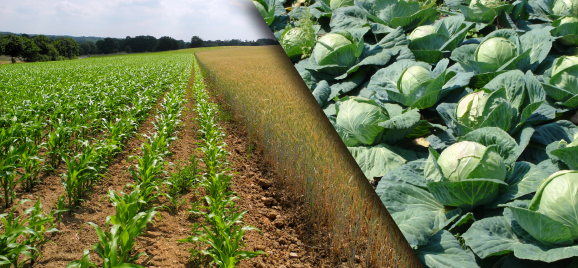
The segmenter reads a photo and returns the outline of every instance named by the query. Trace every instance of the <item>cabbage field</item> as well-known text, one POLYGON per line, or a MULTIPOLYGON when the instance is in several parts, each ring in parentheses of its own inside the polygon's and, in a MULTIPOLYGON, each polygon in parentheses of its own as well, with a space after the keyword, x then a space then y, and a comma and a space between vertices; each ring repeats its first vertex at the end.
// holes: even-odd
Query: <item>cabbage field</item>
POLYGON ((426 267, 578 267, 578 114, 578 0, 456 0, 415 2, 402 0, 318 0, 314 1, 254 0, 256 6, 292 61, 306 84, 378 194, 407 240, 426 267))

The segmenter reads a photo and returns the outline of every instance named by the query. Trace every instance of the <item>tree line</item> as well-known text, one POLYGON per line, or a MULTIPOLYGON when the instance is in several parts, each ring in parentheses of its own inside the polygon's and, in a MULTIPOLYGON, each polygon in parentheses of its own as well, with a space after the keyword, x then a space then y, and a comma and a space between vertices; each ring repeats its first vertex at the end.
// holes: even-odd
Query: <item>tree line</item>
POLYGON ((43 61, 53 61, 69 59, 76 59, 79 55, 102 54, 109 54, 121 52, 134 53, 175 50, 179 49, 201 47, 224 46, 251 46, 274 45, 279 43, 275 40, 269 39, 259 39, 254 41, 234 39, 230 40, 204 40, 197 36, 193 36, 190 43, 182 40, 177 40, 168 36, 164 36, 158 39, 153 36, 140 36, 121 38, 104 38, 95 42, 87 41, 78 42, 70 37, 48 37, 44 35, 38 35, 30 36, 26 34, 18 35, 12 33, 0 36, 0 55, 7 55, 12 58, 12 62, 16 62, 16 58, 20 57, 24 61, 30 62, 43 61))

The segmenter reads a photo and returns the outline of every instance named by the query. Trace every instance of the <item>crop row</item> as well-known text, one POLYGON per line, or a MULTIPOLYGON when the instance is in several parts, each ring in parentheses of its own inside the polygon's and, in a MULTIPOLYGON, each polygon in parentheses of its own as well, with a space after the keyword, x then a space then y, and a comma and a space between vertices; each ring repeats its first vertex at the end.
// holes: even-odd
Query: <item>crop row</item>
MULTIPOLYGON (((180 119, 186 100, 185 95, 188 79, 192 68, 184 68, 177 82, 172 86, 172 90, 166 93, 153 122, 155 132, 143 136, 146 140, 141 147, 142 155, 133 155, 128 159, 134 159, 139 163, 129 167, 129 171, 135 181, 134 185, 128 184, 124 190, 130 189, 130 193, 109 191, 108 196, 109 201, 115 206, 116 214, 107 217, 106 224, 104 230, 94 223, 89 222, 96 230, 99 240, 92 248, 104 261, 101 267, 142 267, 133 263, 140 257, 147 254, 143 253, 133 255, 133 248, 136 237, 141 235, 149 222, 157 215, 156 208, 151 205, 158 203, 158 198, 163 194, 160 189, 163 180, 164 168, 167 163, 163 158, 170 155, 170 142, 176 139, 176 130, 183 123, 180 119)), ((97 267, 89 260, 89 250, 85 250, 82 259, 71 263, 66 267, 97 267)))
POLYGON ((204 188, 206 194, 203 198, 204 204, 192 208, 191 213, 203 219, 201 223, 195 223, 192 229, 193 235, 179 241, 193 243, 194 247, 190 249, 192 257, 209 256, 212 263, 220 267, 235 267, 240 260, 257 256, 264 253, 260 251, 254 252, 240 250, 244 246, 243 237, 246 231, 257 230, 253 227, 244 225, 242 221, 245 211, 239 211, 234 202, 237 198, 236 193, 230 190, 232 175, 228 174, 230 170, 227 158, 228 153, 226 149, 227 145, 224 141, 225 134, 222 128, 217 123, 218 106, 214 103, 210 102, 200 67, 195 58, 194 65, 195 81, 193 87, 193 96, 195 100, 195 109, 199 131, 202 141, 200 145, 203 156, 201 160, 206 165, 206 172, 200 177, 200 186, 204 188))
MULTIPOLYGON (((19 183, 24 190, 31 191, 34 185, 40 183, 40 173, 55 173, 63 161, 66 165, 64 173, 59 175, 66 193, 57 200, 55 209, 47 216, 29 209, 26 213, 33 213, 28 217, 21 215, 14 219, 13 214, 3 214, 2 236, 7 237, 3 241, 10 245, 5 252, 0 252, 0 259, 14 264, 21 252, 34 261, 40 254, 36 244, 27 242, 31 239, 38 240, 32 234, 37 234, 28 230, 43 227, 45 222, 54 227, 54 218, 59 224, 62 213, 78 205, 106 170, 108 164, 136 132, 139 126, 147 116, 156 101, 168 87, 179 88, 178 92, 183 93, 191 68, 187 68, 186 55, 167 57, 154 55, 146 57, 118 58, 104 61, 98 60, 81 64, 77 62, 51 63, 19 65, 8 68, 0 68, 5 89, 2 93, 0 145, 0 178, 4 195, 5 207, 9 206, 19 183), (41 225, 32 224, 37 217, 46 217, 41 225), (22 242, 22 235, 28 238, 22 242), (172 83, 176 78, 179 83, 172 83)), ((168 93, 162 107, 169 112, 159 113, 162 118, 158 119, 157 128, 166 133, 171 133, 179 122, 175 120, 175 111, 182 99, 168 93), (175 98, 178 105, 173 100, 168 98, 175 98)), ((41 206, 39 202, 35 207, 41 206)))

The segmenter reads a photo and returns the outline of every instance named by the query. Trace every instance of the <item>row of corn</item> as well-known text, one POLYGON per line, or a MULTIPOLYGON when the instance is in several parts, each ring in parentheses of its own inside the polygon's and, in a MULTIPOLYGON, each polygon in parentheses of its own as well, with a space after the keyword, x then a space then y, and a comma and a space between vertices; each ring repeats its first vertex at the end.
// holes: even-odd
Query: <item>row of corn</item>
MULTIPOLYGON (((109 190, 108 197, 109 201, 115 206, 116 214, 107 217, 104 230, 94 223, 89 222, 96 230, 99 241, 91 247, 103 260, 102 268, 122 267, 142 267, 133 263, 145 253, 134 254, 133 247, 136 241, 136 237, 143 233, 147 225, 156 215, 160 216, 156 211, 157 207, 151 204, 158 204, 158 198, 163 194, 160 188, 162 177, 166 172, 164 168, 167 163, 164 158, 170 154, 170 142, 176 140, 176 130, 183 123, 180 119, 186 100, 185 95, 188 78, 192 68, 185 68, 178 82, 173 85, 173 90, 166 93, 153 123, 155 132, 144 135, 145 141, 141 147, 142 154, 130 156, 129 160, 134 159, 139 163, 129 167, 129 171, 135 183, 127 185, 124 190, 128 193, 109 190)), ((90 260, 89 255, 90 251, 86 249, 81 260, 71 262, 67 267, 97 267, 90 260)))
POLYGON ((104 68, 105 62, 83 65, 76 63, 60 64, 51 69, 45 69, 40 65, 28 65, 24 67, 5 68, 0 79, 5 86, 0 94, 2 99, 0 109, 0 187, 3 191, 0 195, 6 208, 12 204, 18 186, 27 191, 31 191, 36 184, 40 183, 41 171, 56 172, 62 163, 66 163, 66 171, 61 175, 69 208, 78 205, 87 192, 106 170, 106 165, 122 148, 123 143, 136 133, 139 124, 143 121, 158 98, 177 76, 183 65, 179 63, 182 59, 171 60, 174 66, 167 70, 162 58, 151 58, 153 63, 148 63, 149 70, 144 71, 122 59, 113 60, 104 68), (62 70, 66 70, 67 79, 51 82, 55 77, 62 77, 62 70), (113 72, 121 68, 126 71, 121 75, 113 72))
POLYGON ((202 141, 200 147, 203 154, 201 161, 205 164, 206 169, 200 180, 200 186, 204 188, 205 194, 202 205, 192 207, 191 213, 202 220, 193 225, 192 235, 180 241, 194 244, 190 250, 192 259, 208 261, 219 267, 235 267, 240 260, 254 257, 264 253, 260 251, 255 252, 240 250, 244 246, 243 237, 246 231, 258 229, 245 225, 242 221, 245 211, 239 211, 234 202, 237 198, 236 193, 230 189, 232 177, 227 159, 228 154, 224 140, 225 134, 223 130, 217 123, 218 105, 209 101, 209 95, 205 87, 203 76, 196 58, 194 64, 195 78, 193 88, 193 97, 195 101, 195 111, 197 115, 197 123, 202 141))
POLYGON ((135 135, 139 125, 143 122, 147 115, 162 92, 161 87, 149 87, 127 103, 129 108, 117 113, 101 113, 110 116, 119 116, 114 120, 109 120, 105 117, 94 119, 100 124, 105 135, 103 139, 93 139, 97 132, 87 132, 88 127, 78 122, 85 120, 74 120, 77 116, 65 121, 63 115, 47 122, 41 123, 38 116, 33 120, 22 123, 15 119, 10 125, 0 131, 0 181, 4 194, 5 207, 9 206, 15 194, 15 188, 20 184, 25 190, 31 190, 39 181, 39 174, 42 169, 56 169, 62 162, 66 163, 65 173, 61 174, 61 181, 65 189, 65 194, 60 197, 49 214, 43 212, 40 196, 35 204, 20 214, 17 213, 18 207, 31 200, 23 199, 8 213, 0 214, 0 267, 21 267, 27 263, 34 264, 42 255, 39 247, 50 241, 45 234, 56 232, 62 213, 78 205, 86 194, 106 170, 107 165, 122 148, 129 138, 135 135), (45 135, 40 135, 47 126, 50 131, 45 135), (46 151, 44 155, 38 154, 42 150, 46 151))

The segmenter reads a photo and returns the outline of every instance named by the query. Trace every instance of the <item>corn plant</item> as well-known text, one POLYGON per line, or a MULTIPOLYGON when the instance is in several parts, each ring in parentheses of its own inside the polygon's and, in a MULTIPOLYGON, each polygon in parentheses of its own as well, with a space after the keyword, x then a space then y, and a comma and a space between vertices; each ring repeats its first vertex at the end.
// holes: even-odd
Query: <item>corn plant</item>
POLYGON ((23 183, 23 187, 28 191, 39 182, 38 180, 40 171, 41 171, 43 159, 38 156, 38 151, 42 148, 42 144, 39 145, 32 141, 33 140, 28 140, 25 144, 25 149, 21 155, 20 162, 24 170, 24 174, 22 175, 21 179, 23 183))
POLYGON ((137 165, 129 167, 129 171, 131 175, 136 182, 141 185, 147 186, 156 184, 156 179, 167 172, 163 170, 164 168, 164 162, 162 158, 153 150, 152 146, 147 143, 145 143, 142 150, 143 154, 142 156, 132 156, 128 158, 128 160, 135 159, 139 162, 137 165))
MULTIPOLYGON (((116 214, 110 216, 110 222, 113 224, 117 224, 124 228, 129 224, 130 220, 136 216, 139 213, 145 210, 149 206, 147 202, 143 198, 143 194, 141 189, 139 185, 131 187, 133 188, 132 193, 128 194, 122 192, 118 193, 110 189, 107 196, 110 202, 115 206, 116 214)), ((154 210, 156 208, 151 208, 146 211, 154 210)))
POLYGON ((7 155, 11 147, 16 147, 15 144, 20 136, 22 131, 22 125, 17 123, 12 125, 8 128, 3 128, 0 132, 0 156, 3 155, 7 155))
POLYGON ((33 141, 36 145, 40 145, 42 140, 44 136, 43 132, 44 132, 45 125, 46 125, 41 116, 37 115, 33 118, 33 119, 25 123, 24 126, 23 132, 23 136, 33 141))
POLYGON ((11 204, 15 194, 15 188, 22 178, 16 178, 17 172, 14 170, 20 166, 19 159, 24 152, 26 148, 25 143, 19 147, 10 146, 4 154, 0 156, 0 183, 3 189, 4 195, 3 197, 6 208, 11 204))
POLYGON ((102 268, 129 267, 142 267, 131 263, 135 261, 141 256, 145 256, 147 254, 143 252, 133 256, 129 255, 135 243, 135 238, 141 234, 148 223, 154 218, 156 211, 152 210, 147 212, 141 212, 136 215, 127 223, 126 227, 123 227, 119 224, 114 224, 109 228, 110 221, 106 222, 105 232, 97 225, 91 222, 87 223, 94 227, 99 239, 99 241, 91 247, 104 260, 102 268))
POLYGON ((193 154, 191 154, 188 165, 181 166, 177 162, 177 168, 179 171, 170 175, 163 183, 168 186, 168 193, 172 196, 179 196, 185 193, 192 188, 195 183, 199 182, 199 174, 198 161, 197 157, 193 154))
POLYGON ((211 225, 202 225, 202 230, 193 231, 194 236, 177 241, 191 243, 199 242, 207 244, 211 246, 206 250, 191 249, 193 255, 198 254, 207 255, 212 258, 212 262, 221 268, 233 268, 240 260, 252 258, 265 253, 262 251, 244 251, 239 249, 245 246, 242 239, 246 231, 255 230, 259 230, 251 226, 243 226, 242 218, 246 212, 239 212, 224 218, 222 214, 214 214, 204 213, 211 225))
POLYGON ((55 215, 56 219, 55 217, 58 226, 60 225, 61 219, 63 213, 69 211, 69 210, 66 206, 66 200, 65 195, 60 195, 58 199, 54 203, 54 208, 55 208, 52 213, 55 215))
POLYGON ((61 126, 57 126, 55 130, 48 135, 48 139, 46 143, 47 153, 49 159, 48 163, 52 169, 56 170, 62 162, 62 153, 67 151, 65 147, 69 142, 72 134, 71 130, 67 127, 61 126))
POLYGON ((44 234, 59 231, 53 227, 53 219, 52 215, 45 215, 42 211, 40 197, 33 207, 26 209, 20 216, 15 216, 16 209, 24 203, 31 200, 24 199, 7 214, 0 214, 0 220, 2 224, 0 228, 3 232, 0 235, 0 268, 17 267, 22 267, 28 262, 34 262, 41 254, 38 248, 49 241, 44 234), (20 259, 21 256, 25 256, 25 259, 20 259))
POLYGON ((206 206, 193 207, 191 213, 203 218, 204 222, 195 224, 192 231, 193 235, 178 241, 193 243, 195 247, 191 249, 191 257, 203 255, 208 256, 213 260, 210 262, 222 268, 234 268, 241 259, 253 258, 265 252, 259 251, 254 252, 239 250, 244 247, 243 238, 246 231, 259 229, 249 226, 244 226, 242 219, 246 211, 238 212, 234 202, 238 198, 234 192, 229 190, 232 176, 226 174, 228 167, 226 145, 224 139, 225 133, 215 120, 218 110, 215 104, 208 102, 208 96, 205 90, 202 76, 198 65, 196 61, 194 66, 197 73, 194 89, 196 103, 197 121, 202 140, 201 147, 203 154, 203 161, 206 166, 206 174, 202 177, 200 184, 208 194, 204 198, 206 206), (209 245, 208 249, 202 249, 203 245, 209 245))
POLYGON ((176 137, 167 137, 167 135, 159 135, 158 133, 154 133, 151 135, 143 135, 148 141, 142 145, 143 151, 148 150, 152 154, 157 156, 160 158, 170 155, 171 153, 169 149, 169 142, 176 140, 176 137))
POLYGON ((93 148, 86 147, 83 152, 75 157, 71 158, 64 156, 67 168, 66 173, 61 175, 61 181, 64 186, 68 201, 69 208, 71 208, 80 201, 84 194, 98 174, 96 169, 94 160, 95 156, 93 148))

